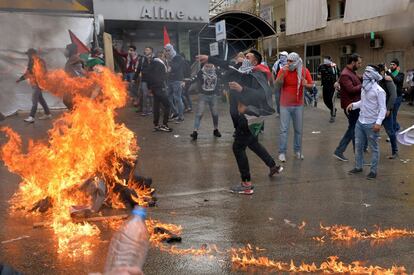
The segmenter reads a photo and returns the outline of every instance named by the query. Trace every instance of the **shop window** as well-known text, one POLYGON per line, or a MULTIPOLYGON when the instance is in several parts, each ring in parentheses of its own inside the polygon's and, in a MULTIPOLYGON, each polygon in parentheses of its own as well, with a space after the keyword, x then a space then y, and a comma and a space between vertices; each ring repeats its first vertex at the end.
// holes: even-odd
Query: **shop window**
POLYGON ((313 45, 311 46, 307 46, 306 49, 306 56, 309 57, 316 56, 320 56, 321 54, 320 45, 313 45))
POLYGON ((327 20, 328 21, 332 20, 331 19, 331 7, 328 3, 327 8, 328 13, 327 20))
POLYGON ((345 11, 346 1, 347 0, 343 0, 339 2, 339 12, 340 18, 344 18, 345 11))
POLYGON ((319 56, 312 56, 306 58, 306 67, 310 72, 313 81, 317 81, 318 79, 318 68, 321 63, 321 57, 319 56))

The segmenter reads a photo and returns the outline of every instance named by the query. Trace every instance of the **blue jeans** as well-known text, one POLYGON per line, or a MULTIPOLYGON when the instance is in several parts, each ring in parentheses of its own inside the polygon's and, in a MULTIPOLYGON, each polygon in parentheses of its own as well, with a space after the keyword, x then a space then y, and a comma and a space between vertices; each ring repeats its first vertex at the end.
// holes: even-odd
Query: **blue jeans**
POLYGON ((364 158, 363 160, 364 154, 364 147, 368 139, 368 144, 371 150, 371 157, 372 155, 371 164, 371 172, 376 174, 380 155, 378 139, 379 137, 379 132, 374 132, 372 129, 375 123, 367 124, 363 124, 358 121, 355 127, 355 168, 359 169, 363 169, 364 158))
POLYGON ((212 116, 213 121, 214 129, 218 129, 218 96, 216 95, 210 95, 200 94, 198 101, 198 106, 197 111, 195 116, 194 129, 197 130, 200 128, 201 121, 204 111, 206 103, 209 106, 210 112, 212 116))
POLYGON ((398 122, 397 123, 397 118, 398 112, 402 102, 402 96, 397 96, 396 100, 395 101, 392 113, 393 123, 393 125, 395 133, 396 133, 400 130, 400 126, 398 122))
POLYGON ((293 122, 294 132, 294 152, 301 152, 302 138, 303 113, 303 106, 292 106, 288 107, 280 106, 280 134, 279 149, 279 153, 286 154, 287 150, 288 135, 290 123, 291 118, 293 122))
POLYGON ((348 114, 344 111, 345 114, 348 119, 348 128, 335 151, 336 154, 343 154, 345 151, 349 143, 352 141, 355 150, 355 144, 354 146, 355 140, 355 126, 358 120, 360 110, 358 109, 356 110, 350 110, 348 114))
POLYGON ((142 112, 147 114, 148 112, 149 114, 152 110, 153 101, 153 97, 149 95, 149 91, 147 82, 143 81, 141 83, 142 101, 142 112))
POLYGON ((397 154, 398 152, 398 148, 396 136, 396 133, 394 129, 392 113, 394 111, 392 111, 390 115, 384 119, 382 124, 385 129, 388 136, 389 137, 392 151, 392 155, 397 154))
POLYGON ((179 119, 184 119, 184 105, 182 99, 182 90, 181 81, 170 81, 168 85, 168 97, 171 105, 171 109, 176 116, 177 114, 179 119))

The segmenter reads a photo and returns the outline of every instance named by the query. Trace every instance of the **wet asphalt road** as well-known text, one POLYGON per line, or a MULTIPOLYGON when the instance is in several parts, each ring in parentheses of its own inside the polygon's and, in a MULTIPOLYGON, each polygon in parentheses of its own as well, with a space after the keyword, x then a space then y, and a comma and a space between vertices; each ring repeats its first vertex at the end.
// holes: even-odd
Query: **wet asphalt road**
MULTIPOLYGON (((414 238, 403 238, 374 244, 368 241, 320 244, 311 238, 321 235, 319 225, 343 224, 352 226, 360 230, 378 225, 384 228, 392 227, 414 229, 414 148, 400 146, 400 158, 412 160, 406 163, 397 160, 389 160, 384 157, 390 153, 390 145, 385 142, 385 133, 382 129, 381 156, 377 181, 367 181, 363 175, 351 176, 346 173, 353 167, 353 154, 350 146, 345 154, 352 160, 346 163, 337 161, 332 154, 347 125, 344 115, 338 112, 337 122, 333 124, 328 123, 328 112, 321 109, 305 108, 303 151, 305 157, 304 161, 294 160, 292 150, 292 132, 289 137, 288 161, 282 174, 271 179, 267 177, 268 169, 258 158, 249 152, 249 159, 256 193, 251 196, 234 195, 227 192, 228 188, 240 180, 232 151, 232 128, 226 105, 222 103, 220 107, 220 129, 224 137, 217 139, 212 136, 212 124, 209 114, 205 114, 197 142, 190 142, 194 114, 186 114, 185 121, 182 125, 170 124, 174 129, 173 133, 152 133, 152 119, 140 117, 130 107, 119 111, 119 120, 137 133, 140 147, 140 170, 143 175, 153 177, 159 199, 157 208, 150 208, 149 215, 164 222, 179 224, 183 227, 183 243, 177 246, 185 248, 216 244, 223 250, 243 246, 248 243, 266 249, 265 255, 272 259, 288 262, 292 259, 296 262, 319 263, 331 255, 338 255, 342 261, 348 263, 358 260, 368 264, 389 267, 394 264, 406 267, 410 273, 414 272, 414 238), (295 224, 308 223, 302 231, 293 227, 284 220, 295 224)), ((0 171, 0 262, 9 264, 26 274, 85 274, 92 272, 102 271, 109 239, 113 232, 109 230, 103 230, 101 241, 91 256, 75 260, 56 254, 56 240, 49 229, 32 229, 33 222, 42 219, 12 217, 8 213, 8 201, 17 188, 20 178, 10 173, 1 162, 0 171), (1 242, 22 236, 30 238, 8 243, 1 242)), ((244 273, 233 267, 227 253, 214 258, 173 255, 152 248, 144 268, 146 274, 215 274, 244 273)), ((51 127, 51 121, 41 121, 28 125, 23 122, 23 115, 6 118, 0 125, 14 128, 25 139, 46 139, 46 130, 51 127)), ((273 116, 266 123, 265 133, 259 138, 271 154, 277 158, 279 120, 273 116)), ((414 123, 414 110, 405 106, 400 119, 401 124, 406 127, 414 123)), ((5 142, 4 134, 0 134, 0 144, 5 142)), ((266 269, 258 273, 269 273, 266 269)))

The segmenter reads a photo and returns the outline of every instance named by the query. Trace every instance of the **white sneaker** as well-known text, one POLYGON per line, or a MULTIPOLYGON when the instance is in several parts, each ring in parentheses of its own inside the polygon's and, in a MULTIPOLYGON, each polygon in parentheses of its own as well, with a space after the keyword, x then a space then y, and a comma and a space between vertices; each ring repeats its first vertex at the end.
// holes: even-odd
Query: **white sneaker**
POLYGON ((30 123, 34 123, 35 121, 35 119, 31 116, 30 116, 25 119, 23 120, 26 122, 30 123))
POLYGON ((286 158, 285 154, 282 153, 278 155, 280 156, 278 157, 280 162, 286 162, 286 158))
POLYGON ((44 120, 49 119, 53 116, 51 114, 47 114, 49 115, 45 114, 43 115, 38 118, 40 120, 44 120))
POLYGON ((304 155, 302 154, 300 153, 302 152, 296 152, 295 155, 298 160, 303 160, 304 159, 304 155))

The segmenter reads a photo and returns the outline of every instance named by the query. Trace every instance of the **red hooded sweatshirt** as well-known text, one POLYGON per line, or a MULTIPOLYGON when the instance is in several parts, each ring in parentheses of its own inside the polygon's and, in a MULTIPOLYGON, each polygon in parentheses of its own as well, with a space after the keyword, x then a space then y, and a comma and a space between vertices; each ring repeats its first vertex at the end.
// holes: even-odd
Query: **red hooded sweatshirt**
POLYGON ((254 67, 254 71, 258 71, 263 72, 265 73, 268 81, 270 81, 272 77, 272 74, 270 70, 267 66, 263 64, 259 64, 254 67))

